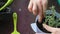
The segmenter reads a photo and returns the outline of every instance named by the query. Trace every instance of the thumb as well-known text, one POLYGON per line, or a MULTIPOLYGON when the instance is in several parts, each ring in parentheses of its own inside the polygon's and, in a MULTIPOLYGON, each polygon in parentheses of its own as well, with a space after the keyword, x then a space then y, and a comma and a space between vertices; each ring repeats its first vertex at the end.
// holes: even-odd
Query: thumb
POLYGON ((56 31, 56 28, 51 27, 45 24, 43 24, 43 26, 47 31, 54 32, 56 31))

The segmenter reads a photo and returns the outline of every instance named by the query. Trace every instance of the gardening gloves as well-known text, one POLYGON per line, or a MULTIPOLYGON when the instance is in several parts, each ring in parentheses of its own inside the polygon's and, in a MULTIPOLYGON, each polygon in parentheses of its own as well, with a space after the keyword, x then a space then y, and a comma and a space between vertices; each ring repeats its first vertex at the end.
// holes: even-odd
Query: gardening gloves
POLYGON ((44 11, 45 11, 47 7, 47 2, 48 4, 47 0, 30 0, 28 7, 29 11, 33 13, 34 15, 38 15, 39 17, 38 21, 40 22, 38 23, 41 23, 43 18, 44 18, 44 11))

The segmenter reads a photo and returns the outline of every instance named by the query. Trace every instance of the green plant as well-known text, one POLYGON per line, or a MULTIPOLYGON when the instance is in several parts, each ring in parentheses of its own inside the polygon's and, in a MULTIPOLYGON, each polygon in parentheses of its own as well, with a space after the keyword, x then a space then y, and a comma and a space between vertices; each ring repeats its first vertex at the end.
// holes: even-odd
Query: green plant
POLYGON ((45 14, 45 19, 44 23, 45 23, 50 26, 53 27, 58 28, 56 27, 60 27, 60 18, 57 18, 56 14, 55 11, 56 13, 55 6, 51 6, 53 7, 50 7, 50 9, 52 13, 50 14, 46 14, 46 11, 45 14))

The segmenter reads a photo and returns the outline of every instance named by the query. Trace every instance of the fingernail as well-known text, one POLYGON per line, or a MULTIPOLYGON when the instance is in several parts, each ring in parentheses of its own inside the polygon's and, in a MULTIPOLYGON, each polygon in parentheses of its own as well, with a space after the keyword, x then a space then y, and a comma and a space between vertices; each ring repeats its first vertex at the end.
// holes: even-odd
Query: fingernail
POLYGON ((44 23, 43 26, 45 25, 44 23))
POLYGON ((43 24, 44 27, 48 25, 44 24, 43 24))
POLYGON ((40 16, 38 20, 41 24, 42 21, 42 18, 40 16))

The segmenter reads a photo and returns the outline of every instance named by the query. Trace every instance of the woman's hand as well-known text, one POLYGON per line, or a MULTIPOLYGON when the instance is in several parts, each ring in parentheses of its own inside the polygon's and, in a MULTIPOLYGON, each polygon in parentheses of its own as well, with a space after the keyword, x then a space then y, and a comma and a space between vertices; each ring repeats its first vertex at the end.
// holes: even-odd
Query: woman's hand
POLYGON ((44 12, 42 11, 45 11, 47 7, 47 0, 30 0, 28 7, 29 11, 33 13, 34 15, 38 15, 39 17, 38 21, 41 22, 44 16, 44 12))
POLYGON ((60 28, 54 28, 49 26, 45 24, 43 24, 43 27, 48 31, 52 32, 52 34, 60 34, 60 28))

